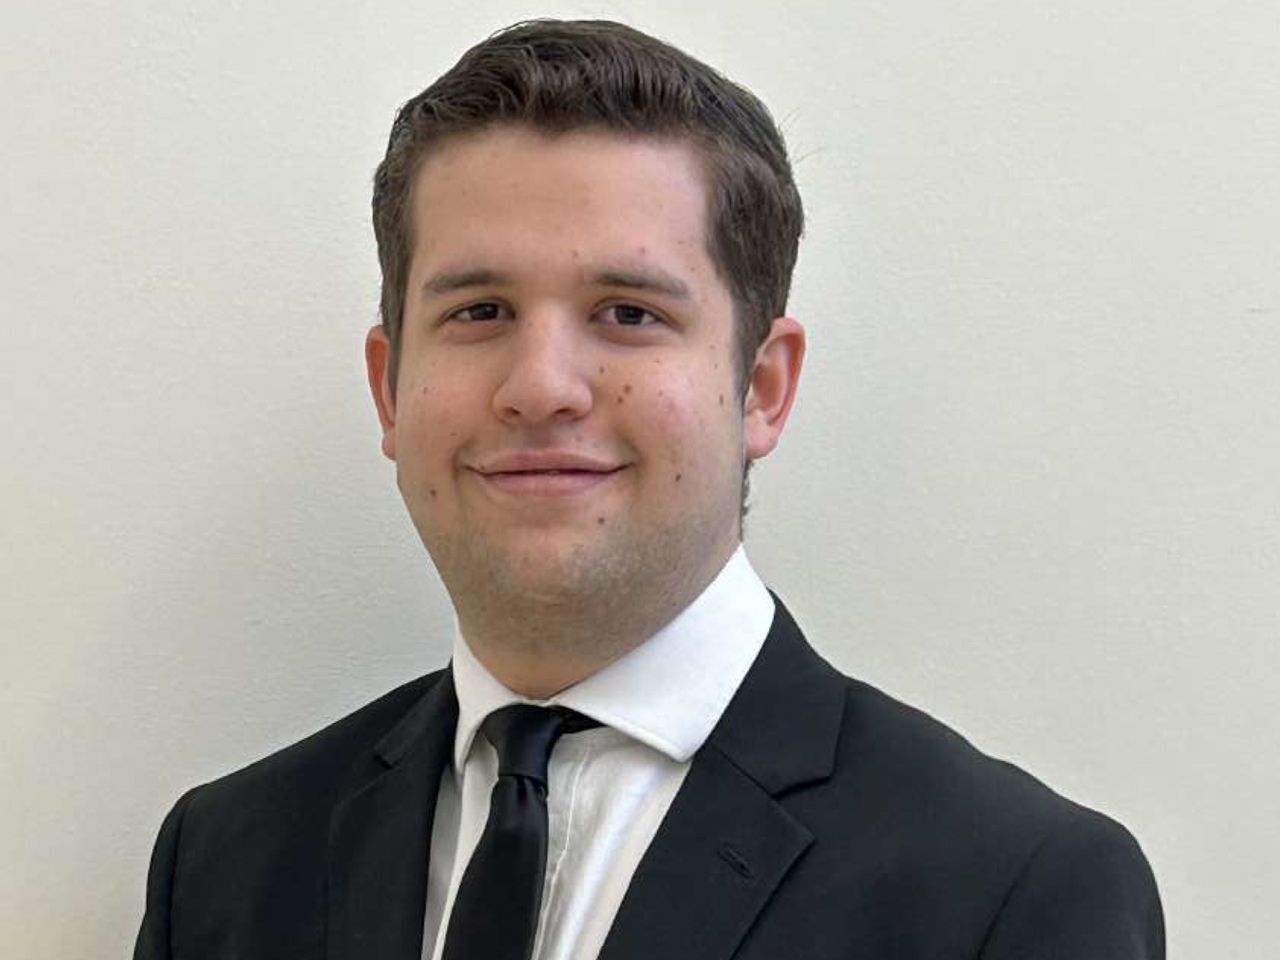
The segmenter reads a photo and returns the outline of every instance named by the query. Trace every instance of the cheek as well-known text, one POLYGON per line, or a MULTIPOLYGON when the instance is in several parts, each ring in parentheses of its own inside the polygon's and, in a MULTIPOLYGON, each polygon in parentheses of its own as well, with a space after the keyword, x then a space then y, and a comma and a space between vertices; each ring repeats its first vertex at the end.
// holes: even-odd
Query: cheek
POLYGON ((412 452, 416 460, 435 459, 448 454, 457 444, 464 432, 466 411, 470 408, 461 390, 444 378, 422 376, 409 383, 402 385, 398 421, 398 444, 412 452))
POLYGON ((706 386, 706 371, 690 371, 686 377, 648 386, 651 396, 634 423, 638 440, 648 448, 650 455, 670 472, 669 481, 681 483, 700 477, 704 478, 725 467, 732 458, 731 400, 727 392, 706 386))

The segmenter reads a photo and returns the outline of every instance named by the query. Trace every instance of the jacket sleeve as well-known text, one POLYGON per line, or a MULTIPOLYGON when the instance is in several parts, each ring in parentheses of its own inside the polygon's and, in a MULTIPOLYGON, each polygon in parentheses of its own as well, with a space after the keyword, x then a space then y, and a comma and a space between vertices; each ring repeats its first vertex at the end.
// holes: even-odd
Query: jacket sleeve
POLYGON ((1086 811, 1048 834, 1029 859, 1008 894, 989 931, 979 960, 1165 960, 1165 935, 1162 909, 1151 868, 1134 838, 1123 826, 1094 811, 1086 811))
POLYGON ((134 960, 171 960, 171 900, 183 820, 193 791, 189 791, 179 799, 163 821, 151 858, 147 881, 145 910, 134 949, 134 960))

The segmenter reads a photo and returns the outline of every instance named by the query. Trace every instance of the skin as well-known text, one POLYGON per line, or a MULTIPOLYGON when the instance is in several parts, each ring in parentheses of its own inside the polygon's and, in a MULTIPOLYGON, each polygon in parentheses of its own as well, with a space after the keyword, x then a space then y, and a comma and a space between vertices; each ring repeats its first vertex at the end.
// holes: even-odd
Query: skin
POLYGON ((697 153, 685 142, 581 131, 551 136, 521 127, 501 127, 455 137, 436 149, 417 174, 413 197, 414 251, 407 286, 396 394, 389 390, 387 337, 379 325, 366 335, 367 373, 382 428, 382 451, 396 463, 397 482, 410 516, 454 603, 463 635, 478 659, 507 687, 532 699, 545 699, 614 661, 668 623, 708 585, 738 545, 743 465, 774 450, 794 401, 805 348, 804 330, 793 318, 779 317, 759 349, 744 402, 736 403, 732 302, 705 249, 707 191, 697 153), (588 489, 568 494, 510 492, 476 471, 500 454, 549 450, 576 452, 620 468, 588 489), (474 276, 458 289, 433 290, 431 281, 480 271, 502 274, 502 280, 474 276), (633 286, 635 278, 678 280, 686 294, 633 286))

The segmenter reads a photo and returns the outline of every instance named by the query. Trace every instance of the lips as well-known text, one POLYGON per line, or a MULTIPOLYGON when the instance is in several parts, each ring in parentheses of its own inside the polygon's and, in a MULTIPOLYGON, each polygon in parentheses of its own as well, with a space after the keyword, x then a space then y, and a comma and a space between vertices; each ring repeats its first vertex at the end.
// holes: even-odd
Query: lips
POLYGON ((623 466, 617 462, 567 450, 538 450, 530 449, 506 451, 483 458, 472 467, 483 475, 538 473, 542 474, 585 473, 611 473, 623 466))
POLYGON ((557 499, 584 494, 609 485, 613 477, 628 465, 613 458, 604 458, 575 450, 526 448, 500 451, 479 458, 471 466, 485 488, 503 498, 515 496, 526 502, 532 499, 557 499))
POLYGON ((623 469, 619 467, 610 470, 565 469, 560 468, 512 471, 497 471, 481 474, 481 479, 488 488, 504 494, 540 498, 557 498, 583 494, 607 484, 613 476, 623 469))
POLYGON ((604 471, 572 470, 553 469, 551 470, 504 471, 487 474, 488 477, 604 477, 616 472, 617 470, 604 471))

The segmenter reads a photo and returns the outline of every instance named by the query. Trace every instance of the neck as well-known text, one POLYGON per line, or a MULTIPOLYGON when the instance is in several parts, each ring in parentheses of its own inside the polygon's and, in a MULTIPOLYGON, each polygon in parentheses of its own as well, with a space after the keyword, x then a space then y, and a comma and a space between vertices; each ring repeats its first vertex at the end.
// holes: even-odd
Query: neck
POLYGON ((466 615, 459 609, 461 631, 473 654, 496 679, 509 689, 529 699, 545 700, 591 675, 642 644, 692 600, 691 596, 680 606, 669 603, 625 610, 574 609, 561 604, 543 604, 526 599, 507 604, 484 604, 485 612, 473 611, 466 615))
POLYGON ((733 550, 716 558, 700 575, 669 579, 649 585, 651 589, 612 589, 591 597, 543 596, 528 592, 506 597, 476 596, 453 598, 462 634, 475 658, 505 687, 529 699, 544 700, 587 678, 645 642, 695 600, 714 579, 733 550))

